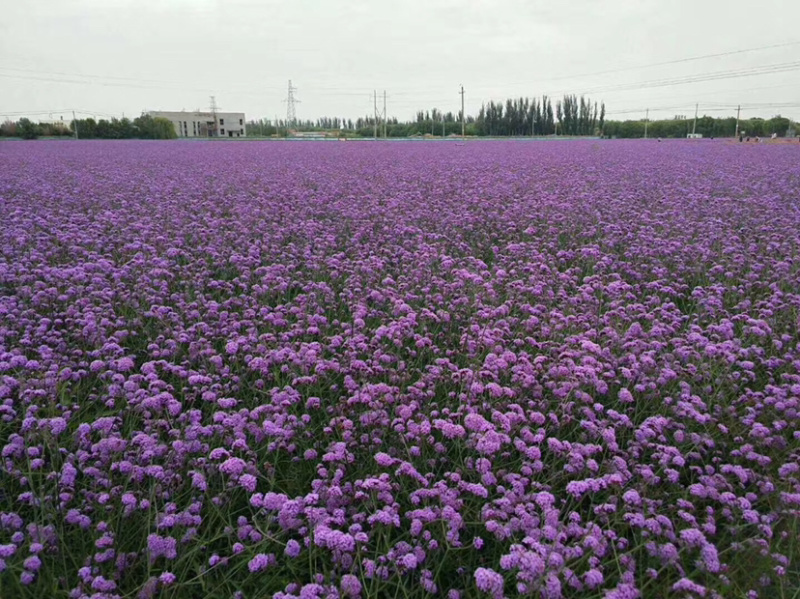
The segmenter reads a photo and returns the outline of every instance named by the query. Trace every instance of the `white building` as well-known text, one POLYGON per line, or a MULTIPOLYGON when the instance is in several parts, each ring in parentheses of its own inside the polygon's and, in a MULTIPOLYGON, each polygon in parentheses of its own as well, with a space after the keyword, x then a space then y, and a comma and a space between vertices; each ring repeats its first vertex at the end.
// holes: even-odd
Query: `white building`
POLYGON ((236 112, 193 112, 181 111, 177 112, 165 111, 150 111, 146 114, 155 117, 165 118, 173 123, 177 136, 190 138, 201 137, 224 137, 233 138, 244 137, 246 133, 245 114, 236 112))

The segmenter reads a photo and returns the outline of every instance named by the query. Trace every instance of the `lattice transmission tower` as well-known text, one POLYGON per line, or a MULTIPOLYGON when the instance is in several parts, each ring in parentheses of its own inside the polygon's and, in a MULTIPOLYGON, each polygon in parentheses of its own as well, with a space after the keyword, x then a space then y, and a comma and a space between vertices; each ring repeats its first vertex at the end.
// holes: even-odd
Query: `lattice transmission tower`
POLYGON ((292 81, 289 79, 288 86, 288 91, 286 103, 287 103, 287 127, 291 126, 296 124, 297 117, 296 116, 296 104, 301 103, 295 96, 295 92, 297 92, 297 88, 292 86, 292 81))

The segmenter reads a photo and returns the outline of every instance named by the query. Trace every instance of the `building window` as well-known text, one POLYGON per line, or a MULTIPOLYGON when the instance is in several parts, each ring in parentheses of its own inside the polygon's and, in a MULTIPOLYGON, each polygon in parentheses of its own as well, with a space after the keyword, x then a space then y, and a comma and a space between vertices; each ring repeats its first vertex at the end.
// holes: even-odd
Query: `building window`
POLYGON ((225 131, 223 127, 220 131, 222 136, 223 135, 225 134, 225 131))
POLYGON ((243 119, 239 119, 239 122, 240 126, 243 125, 243 119))
POLYGON ((241 129, 240 132, 241 135, 244 135, 244 129, 241 129))
POLYGON ((220 118, 220 125, 224 125, 224 119, 220 118))

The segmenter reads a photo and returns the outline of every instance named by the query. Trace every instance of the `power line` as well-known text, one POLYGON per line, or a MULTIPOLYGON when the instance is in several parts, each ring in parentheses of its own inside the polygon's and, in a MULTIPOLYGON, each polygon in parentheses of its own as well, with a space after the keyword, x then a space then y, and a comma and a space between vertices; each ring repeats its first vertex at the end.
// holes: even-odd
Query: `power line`
MULTIPOLYGON (((800 61, 763 66, 705 73, 676 78, 656 79, 647 81, 596 87, 585 90, 581 93, 610 93, 684 84, 699 83, 724 79, 782 73, 800 69, 800 61)), ((129 87, 147 89, 159 89, 159 86, 144 86, 125 83, 109 83, 46 78, 33 76, 11 75, 0 73, 0 77, 5 77, 44 81, 54 83, 64 83, 98 85, 114 87, 129 87)), ((321 95, 361 96, 364 92, 345 91, 335 91, 337 88, 318 88, 321 95), (321 92, 325 89, 332 91, 321 92)), ((418 105, 422 102, 445 101, 443 97, 425 99, 417 98, 408 102, 418 105)), ((210 91, 207 89, 179 87, 165 87, 171 89, 183 91, 210 91)), ((545 91, 549 95, 557 95, 561 93, 574 93, 575 90, 545 91)), ((260 95, 260 92, 230 91, 229 93, 245 95, 260 95)), ((410 95, 408 91, 393 92, 390 97, 410 95)), ((256 89, 275 89, 273 88, 252 88, 256 89)), ((396 104, 404 105, 402 101, 396 104)))
MULTIPOLYGON (((272 87, 250 88, 250 91, 231 89, 227 90, 218 88, 196 88, 184 86, 179 87, 167 85, 145 85, 132 83, 108 81, 87 81, 76 79, 69 79, 46 77, 31 75, 19 75, 0 72, 0 77, 5 78, 39 81, 50 83, 61 83, 81 85, 96 85, 104 87, 119 87, 123 88, 183 91, 189 91, 202 93, 215 92, 223 92, 234 95, 257 96, 263 96, 264 91, 276 90, 280 88, 272 87)), ((319 94, 325 96, 361 96, 364 92, 346 91, 338 91, 343 88, 317 88, 319 94)), ((8 69, 5 67, 0 67, 0 71, 8 69)))
MULTIPOLYGON (((671 60, 598 71, 553 77, 540 80, 541 82, 552 81, 557 81, 610 74, 710 59, 760 51, 800 45, 800 40, 788 42, 714 53, 671 60)), ((186 85, 164 80, 89 73, 79 73, 54 70, 41 70, 22 67, 0 66, 0 70, 24 72, 26 76, 2 75, 9 77, 43 80, 72 83, 90 83, 85 81, 39 78, 29 74, 36 73, 43 75, 53 75, 65 77, 76 77, 80 79, 99 79, 110 81, 109 86, 115 82, 122 82, 115 86, 130 86, 123 82, 140 83, 149 83, 161 85, 167 85, 171 89, 187 90, 186 85)), ((353 92, 351 88, 333 87, 321 87, 314 90, 341 92, 342 95, 360 95, 360 92, 353 92)), ((263 89, 279 90, 279 86, 271 86, 263 89)), ((415 90, 409 90, 400 94, 413 94, 415 90)), ((204 89, 200 91, 218 91, 204 89)))
MULTIPOLYGON (((678 110, 690 108, 695 105, 686 103, 688 104, 661 106, 654 107, 650 106, 638 108, 633 108, 606 112, 606 115, 616 115, 636 113, 642 113, 648 110, 652 112, 660 112, 678 110)), ((704 108, 708 111, 712 107, 721 107, 720 110, 726 110, 729 105, 725 105, 712 103, 713 104, 704 104, 704 108)))
MULTIPOLYGON (((546 82, 559 81, 604 75, 670 65, 698 61, 759 51, 800 45, 800 40, 796 40, 789 42, 749 48, 728 51, 664 61, 605 70, 558 76, 538 80, 539 83, 546 82)), ((413 95, 415 90, 409 89, 400 93, 404 95, 413 95)), ((485 89, 489 86, 476 85, 475 88, 480 89, 485 89)), ((503 84, 493 84, 491 88, 495 88, 503 84)), ((425 91, 430 90, 429 86, 425 91)))
MULTIPOLYGON (((680 85, 755 76, 776 74, 800 70, 800 61, 783 63, 723 71, 715 71, 679 77, 655 79, 646 81, 621 84, 617 84, 580 89, 544 90, 540 93, 553 97, 562 94, 586 94, 611 93, 680 85)), ((490 101, 497 98, 489 98, 490 101)))
MULTIPOLYGON (((650 97, 639 100, 641 108, 625 108, 612 111, 606 114, 618 114, 645 113, 645 102, 653 102, 660 105, 656 108, 650 105, 650 110, 662 111, 689 108, 689 101, 684 105, 666 105, 667 101, 680 100, 684 98, 694 100, 701 98, 725 94, 735 97, 745 95, 749 92, 778 89, 795 88, 800 89, 800 83, 796 83, 776 85, 763 85, 748 87, 738 87, 734 89, 726 89, 709 92, 676 95, 670 94, 669 98, 661 97, 650 97)), ((800 106, 800 101, 788 100, 783 102, 728 103, 712 102, 711 105, 732 108, 740 105, 756 108, 768 108, 772 107, 783 108, 790 108, 800 106)), ((708 108, 709 104, 704 103, 704 107, 708 108)))
MULTIPOLYGON (((794 61, 753 67, 715 71, 680 77, 653 79, 640 82, 600 86, 583 90, 581 93, 615 93, 706 82, 783 73, 800 70, 800 61, 794 61)), ((715 57, 739 54, 761 50, 796 45, 800 42, 790 42, 681 59, 606 71, 597 71, 598 74, 628 70, 666 64, 672 64, 715 57)), ((8 77, 64 83, 108 85, 114 87, 142 87, 149 89, 159 87, 112 82, 73 81, 64 79, 49 79, 35 76, 11 75, 0 72, 0 77, 8 77)), ((426 103, 446 105, 451 101, 444 97, 417 98, 406 100, 393 100, 395 106, 419 106, 426 103)), ((794 108, 796 104, 789 102, 779 103, 741 103, 744 108, 794 108)), ((760 86, 752 88, 707 93, 698 95, 716 95, 721 93, 740 94, 744 91, 768 89, 779 87, 795 87, 795 84, 772 86, 760 86)), ((321 91, 325 89, 332 90, 321 95, 337 95, 362 97, 363 93, 351 90, 338 92, 338 88, 316 88, 321 91)), ((23 111, 3 113, 8 115, 27 114, 65 113, 72 109, 58 109, 38 112, 23 111)), ((410 96, 411 91, 398 91, 390 95, 384 92, 386 98, 410 96)), ((608 114, 622 114, 646 110, 644 109, 631 109, 624 111, 616 111, 608 114)), ((79 111, 86 114, 101 115, 107 114, 95 111, 79 111)), ((547 91, 547 95, 555 96, 565 91, 547 91)), ((114 77, 122 81, 138 81, 134 78, 114 77)), ((4 70, 22 70, 11 67, 0 67, 0 71, 4 70)), ((289 93, 294 99, 294 103, 299 103, 293 93, 296 88, 289 93)), ((667 108, 651 108, 655 110, 664 110, 667 108)), ((231 92, 248 95, 247 92, 231 92)), ((389 118, 384 109, 384 118, 389 118)), ((151 82, 156 80, 137 80, 151 82)), ((566 76, 558 79, 571 78, 566 76)), ((178 88, 184 91, 188 88, 178 88)))
POLYGON ((59 109, 22 111, 0 111, 0 115, 8 117, 17 116, 51 115, 56 114, 63 116, 64 114, 75 113, 82 115, 87 115, 114 118, 118 118, 118 116, 113 114, 107 113, 100 111, 85 110, 74 108, 63 108, 59 109))
MULTIPOLYGON (((693 75, 681 78, 657 79, 643 82, 599 87, 586 90, 582 93, 610 93, 626 91, 635 91, 643 89, 672 86, 743 77, 747 77, 788 72, 800 69, 800 62, 788 62, 749 68, 715 72, 693 75)), ((405 101, 395 101, 395 106, 418 106, 424 103, 441 103, 445 104, 449 101, 443 97, 419 99, 405 101)), ((361 97, 362 92, 345 92, 341 94, 331 93, 322 95, 353 95, 361 97)), ((62 82, 82 84, 94 84, 90 82, 56 80, 50 80, 54 82, 62 82)), ((386 97, 402 96, 409 92, 396 92, 386 97)), ((113 86, 138 87, 134 85, 123 84, 110 84, 113 86)), ((547 95, 556 95, 560 93, 569 93, 562 91, 558 92, 548 91, 547 95)), ((14 75, 6 75, 0 72, 0 77, 22 77, 14 75)), ((43 112, 67 112, 67 110, 41 111, 43 112)), ((754 89, 770 89, 770 87, 762 86, 754 89)), ((794 85, 784 85, 775 87, 794 87, 794 85)), ((737 93, 743 90, 733 90, 729 93, 737 93)), ((720 92, 714 92, 706 95, 715 95, 720 92)), ((30 113, 20 112, 20 114, 34 114, 30 113)), ((186 87, 181 89, 186 92, 186 87)))
POLYGON ((703 60, 752 52, 791 46, 800 45, 800 40, 790 42, 730 51, 659 62, 607 70, 575 75, 563 76, 556 78, 546 79, 542 81, 551 81, 571 79, 583 77, 595 76, 650 68, 703 60))
POLYGON ((100 79, 150 83, 174 85, 173 81, 158 80, 110 75, 84 74, 80 73, 72 73, 60 71, 54 71, 33 69, 17 67, 0 66, 0 70, 20 71, 26 73, 36 73, 46 75, 52 75, 83 78, 90 79, 100 79))
POLYGON ((579 92, 575 90, 560 90, 556 91, 550 90, 542 93, 553 96, 565 93, 583 93, 587 94, 598 93, 610 93, 626 91, 635 91, 643 89, 700 83, 711 81, 782 73, 800 70, 800 61, 780 63, 756 67, 710 72, 681 77, 655 79, 641 82, 602 86, 583 90, 579 92))
MULTIPOLYGON (((731 114, 740 110, 744 110, 748 108, 743 103, 741 106, 735 105, 724 107, 710 108, 704 106, 703 113, 714 112, 722 112, 731 114)), ((781 106, 787 108, 800 108, 800 102, 795 104, 781 106)), ((635 112, 640 113, 644 111, 644 109, 630 110, 627 112, 633 113, 635 112)), ((615 115, 626 114, 626 112, 616 112, 612 113, 606 113, 608 114, 615 115)), ((681 108, 690 109, 691 107, 687 105, 681 108)), ((749 110, 754 110, 759 107, 754 107, 749 110)))
MULTIPOLYGON (((181 91, 196 91, 200 92, 221 91, 204 88, 193 88, 161 80, 119 76, 39 70, 8 66, 0 66, 0 71, 22 72, 23 74, 0 72, 0 77, 56 83, 149 89, 167 89, 181 91), (63 78, 43 77, 31 73, 59 76, 63 78), (66 79, 62 77, 71 77, 79 79, 66 79)), ((584 90, 580 93, 614 93, 652 88, 699 83, 724 79, 755 76, 788 72, 800 69, 800 63, 794 62, 743 69, 694 75, 682 78, 658 79, 643 82, 604 86, 584 90)), ((796 41, 746 48, 619 68, 548 78, 540 81, 558 81, 597 76, 691 62, 800 45, 800 41, 796 41)), ((355 91, 351 88, 331 87, 321 87, 312 90, 322 96, 361 96, 364 92, 355 91)), ((395 106, 413 105, 418 106, 422 103, 433 102, 445 104, 449 101, 442 97, 435 100, 417 98, 409 102, 394 102, 395 106)), ((255 91, 232 90, 227 93, 263 97, 263 91, 278 89, 278 87, 257 87, 255 91)), ((407 89, 393 93, 390 97, 399 96, 412 96, 416 93, 412 90, 407 89)), ((549 91, 547 95, 556 95, 560 93, 576 93, 574 89, 565 91, 549 91)))
MULTIPOLYGON (((41 75, 53 75, 86 79, 116 80, 124 82, 143 83, 151 83, 170 86, 169 89, 186 89, 186 85, 190 85, 189 83, 185 83, 164 80, 127 77, 123 77, 112 75, 107 75, 76 73, 57 71, 42 70, 9 66, 0 66, 0 71, 16 71, 25 73, 27 75, 33 73, 41 75), (176 84, 181 87, 175 88, 176 84)), ((334 87, 326 86, 313 89, 324 91, 340 92, 344 95, 358 95, 363 92, 355 92, 349 87, 334 87)), ((271 90, 285 89, 278 86, 266 86, 258 89, 271 90)), ((92 82, 74 81, 77 83, 90 83, 92 82)), ((63 80, 55 79, 48 79, 55 82, 63 80)), ((70 80, 63 81, 74 82, 70 80)))
MULTIPOLYGON (((746 77, 782 73, 800 70, 800 61, 780 63, 749 68, 724 71, 717 71, 700 74, 674 78, 658 79, 635 83, 621 84, 587 89, 583 93, 598 93, 614 91, 630 91, 655 87, 661 87, 720 80, 724 79, 746 77)), ((550 92, 554 94, 563 92, 550 92)))
POLYGON ((116 87, 146 89, 164 89, 182 91, 191 91, 202 92, 215 91, 208 88, 195 88, 164 86, 140 85, 124 83, 93 81, 83 81, 71 79, 57 79, 46 77, 20 75, 0 73, 0 77, 7 78, 48 82, 51 83, 63 83, 85 85, 99 85, 105 87, 116 87))

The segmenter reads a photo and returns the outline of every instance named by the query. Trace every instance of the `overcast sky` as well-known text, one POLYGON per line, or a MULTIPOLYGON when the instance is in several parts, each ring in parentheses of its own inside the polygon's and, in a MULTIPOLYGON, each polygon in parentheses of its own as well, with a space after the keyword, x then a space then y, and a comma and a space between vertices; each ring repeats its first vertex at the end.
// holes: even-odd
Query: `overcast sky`
POLYGON ((286 117, 286 89, 289 78, 298 89, 297 118, 316 118, 323 115, 355 118, 373 112, 372 90, 387 91, 388 115, 409 119, 417 109, 434 107, 455 112, 460 108, 459 85, 465 85, 467 112, 475 114, 484 100, 581 91, 606 103, 610 118, 636 118, 649 106, 651 118, 693 115, 696 101, 702 114, 735 116, 735 104, 743 104, 743 117, 781 114, 800 119, 800 3, 783 0, 547 0, 0 0, 0 120, 25 113, 42 120, 57 119, 67 109, 92 112, 99 116, 136 116, 144 110, 208 109, 211 93, 222 110, 244 111, 248 118, 286 117), (635 67, 721 53, 733 54, 643 68, 635 67), (756 73, 771 67, 778 73, 731 77, 734 72, 756 73), (781 45, 756 51, 731 52, 781 45))

